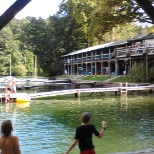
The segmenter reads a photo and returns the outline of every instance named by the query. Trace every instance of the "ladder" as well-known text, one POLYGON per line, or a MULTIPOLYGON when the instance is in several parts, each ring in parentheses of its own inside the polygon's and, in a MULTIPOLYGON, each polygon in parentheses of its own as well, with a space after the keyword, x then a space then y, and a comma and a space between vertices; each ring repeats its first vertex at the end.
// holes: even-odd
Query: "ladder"
POLYGON ((121 83, 121 84, 120 88, 121 86, 120 90, 120 94, 122 97, 123 94, 127 95, 127 90, 128 92, 127 88, 128 86, 127 81, 126 83, 121 83), (122 85, 124 84, 124 86, 122 85))

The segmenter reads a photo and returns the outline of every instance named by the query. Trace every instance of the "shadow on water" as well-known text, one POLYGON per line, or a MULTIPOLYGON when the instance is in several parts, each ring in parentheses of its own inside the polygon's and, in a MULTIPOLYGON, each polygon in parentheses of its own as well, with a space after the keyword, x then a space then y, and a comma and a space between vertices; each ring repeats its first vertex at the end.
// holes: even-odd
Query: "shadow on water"
MULTIPOLYGON (((100 96, 95 96, 91 97, 81 97, 80 99, 76 99, 71 97, 63 98, 59 99, 53 98, 46 100, 35 100, 28 104, 17 104, 13 103, 7 104, 1 104, 0 123, 5 119, 11 119, 14 125, 14 129, 13 134, 19 136, 22 154, 26 154, 27 152, 30 154, 62 154, 67 149, 74 137, 75 128, 80 125, 79 119, 82 112, 86 111, 90 112, 92 117, 91 121, 100 131, 101 127, 101 121, 104 120, 108 122, 108 127, 104 137, 100 140, 94 136, 93 139, 97 154, 117 153, 134 151, 147 150, 153 150, 154 144, 153 139, 154 141, 154 107, 153 96, 136 96, 122 97, 100 96)), ((70 154, 75 154, 79 153, 78 148, 74 148, 70 154)))

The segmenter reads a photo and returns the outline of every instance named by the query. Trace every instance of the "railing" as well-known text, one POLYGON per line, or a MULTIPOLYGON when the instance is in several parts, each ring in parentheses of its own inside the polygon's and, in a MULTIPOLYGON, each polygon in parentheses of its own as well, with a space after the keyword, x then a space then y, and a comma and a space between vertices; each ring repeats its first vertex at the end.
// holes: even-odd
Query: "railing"
POLYGON ((106 60, 110 59, 110 58, 112 55, 112 53, 108 54, 110 53, 106 54, 102 54, 98 55, 88 56, 78 58, 74 58, 73 60, 73 58, 71 59, 67 58, 69 59, 63 59, 63 63, 68 64, 82 62, 88 62, 102 60, 106 60))
MULTIPOLYGON (((154 46, 150 46, 140 45, 141 46, 132 45, 132 46, 117 48, 116 47, 116 52, 114 53, 116 57, 134 56, 141 55, 144 53, 146 53, 150 55, 150 54, 154 54, 154 46)), ((105 54, 101 54, 89 56, 80 57, 76 58, 71 58, 63 59, 63 63, 66 64, 70 64, 84 62, 98 61, 101 60, 110 60, 108 59, 112 58, 113 53, 107 53, 105 54)))
POLYGON ((149 46, 141 45, 137 47, 138 46, 132 45, 134 46, 130 46, 123 48, 125 47, 121 48, 117 48, 116 51, 116 56, 118 57, 122 56, 126 56, 128 54, 134 56, 132 55, 136 56, 134 55, 139 55, 145 53, 150 54, 154 54, 154 46, 149 46))

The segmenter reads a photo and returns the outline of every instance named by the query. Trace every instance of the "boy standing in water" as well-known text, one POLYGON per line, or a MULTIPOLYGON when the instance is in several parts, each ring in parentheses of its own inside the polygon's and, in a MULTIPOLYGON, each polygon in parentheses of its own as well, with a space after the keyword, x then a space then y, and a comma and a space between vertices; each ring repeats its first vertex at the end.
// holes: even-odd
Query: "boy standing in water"
POLYGON ((70 151, 75 147, 77 143, 79 144, 80 154, 95 154, 95 152, 94 148, 95 148, 92 141, 92 134, 96 134, 94 135, 101 139, 103 137, 104 133, 105 129, 106 131, 107 123, 104 121, 102 121, 102 129, 99 133, 93 124, 88 124, 90 120, 90 114, 88 112, 84 112, 81 116, 80 121, 81 119, 82 125, 78 127, 77 127, 73 143, 72 143, 68 149, 64 154, 69 154, 70 151))
POLYGON ((0 144, 1 154, 21 154, 20 150, 19 145, 18 137, 12 135, 11 133, 13 129, 12 124, 10 120, 7 120, 3 121, 3 122, 1 126, 1 132, 2 136, 0 138, 0 144))
POLYGON ((16 94, 17 93, 16 90, 16 82, 15 78, 12 77, 12 81, 11 92, 16 94))

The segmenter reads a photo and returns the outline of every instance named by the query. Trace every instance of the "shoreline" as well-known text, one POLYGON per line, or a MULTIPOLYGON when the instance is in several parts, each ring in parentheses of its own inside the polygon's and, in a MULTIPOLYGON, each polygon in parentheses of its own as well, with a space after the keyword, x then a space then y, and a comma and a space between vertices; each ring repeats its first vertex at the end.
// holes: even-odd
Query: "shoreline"
POLYGON ((110 154, 154 154, 154 150, 153 149, 151 150, 142 150, 129 152, 121 152, 111 153, 107 153, 110 154))

